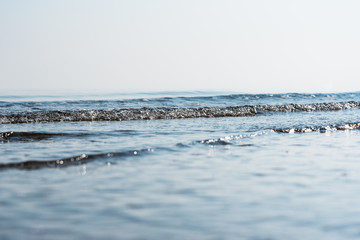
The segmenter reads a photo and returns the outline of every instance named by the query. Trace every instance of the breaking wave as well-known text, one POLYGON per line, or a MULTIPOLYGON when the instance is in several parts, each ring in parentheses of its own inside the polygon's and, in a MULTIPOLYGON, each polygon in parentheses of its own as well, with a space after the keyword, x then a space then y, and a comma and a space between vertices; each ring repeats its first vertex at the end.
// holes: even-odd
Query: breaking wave
POLYGON ((336 111, 356 108, 360 108, 360 102, 350 101, 348 102, 316 103, 310 104, 296 104, 274 105, 252 105, 225 107, 209 107, 187 108, 170 108, 166 107, 158 108, 120 109, 106 110, 88 110, 54 111, 38 111, 18 113, 2 114, 0 116, 0 124, 32 123, 53 122, 69 122, 92 121, 118 121, 141 120, 173 119, 194 118, 206 118, 229 117, 247 117, 268 112, 300 112, 323 111, 336 111))
POLYGON ((349 124, 330 125, 325 126, 321 127, 312 127, 294 128, 274 129, 272 129, 272 131, 280 133, 296 133, 315 132, 324 132, 328 131, 347 130, 360 129, 360 123, 347 123, 349 124))

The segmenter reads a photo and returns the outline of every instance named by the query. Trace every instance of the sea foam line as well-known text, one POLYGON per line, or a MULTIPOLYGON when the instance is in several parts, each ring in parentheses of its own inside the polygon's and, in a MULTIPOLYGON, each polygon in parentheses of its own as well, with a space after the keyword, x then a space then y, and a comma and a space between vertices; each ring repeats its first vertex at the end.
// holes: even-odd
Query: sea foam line
POLYGON ((32 123, 53 122, 68 122, 91 121, 118 121, 141 120, 172 119, 195 118, 207 118, 230 117, 247 117, 266 112, 299 112, 322 111, 336 111, 355 108, 360 108, 360 102, 349 101, 349 102, 318 103, 310 104, 297 104, 275 105, 251 105, 226 107, 222 108, 218 107, 181 108, 151 108, 129 109, 97 110, 85 110, 63 111, 50 111, 30 112, 7 114, 0 115, 0 124, 32 123))
POLYGON ((360 123, 347 123, 349 124, 330 125, 325 126, 321 127, 312 127, 294 128, 290 128, 276 129, 272 129, 273 132, 284 133, 296 133, 315 132, 319 132, 334 131, 343 130, 341 131, 347 130, 360 129, 360 123))

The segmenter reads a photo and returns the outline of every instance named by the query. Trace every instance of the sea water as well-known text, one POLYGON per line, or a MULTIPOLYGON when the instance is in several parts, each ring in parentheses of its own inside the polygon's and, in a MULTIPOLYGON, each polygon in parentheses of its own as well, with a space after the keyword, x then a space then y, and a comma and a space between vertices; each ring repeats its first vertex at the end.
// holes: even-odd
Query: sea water
POLYGON ((200 92, 163 93, 115 94, 14 95, 4 94, 0 96, 0 239, 210 239, 360 239, 360 234, 360 109, 360 93, 314 94, 235 94, 200 92))

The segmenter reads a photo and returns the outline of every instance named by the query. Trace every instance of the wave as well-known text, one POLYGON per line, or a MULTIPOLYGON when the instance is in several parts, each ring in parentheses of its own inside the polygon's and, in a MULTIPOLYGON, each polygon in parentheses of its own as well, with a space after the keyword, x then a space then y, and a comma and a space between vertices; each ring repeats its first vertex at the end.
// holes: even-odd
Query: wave
POLYGON ((234 140, 235 141, 239 139, 244 139, 254 137, 265 134, 268 131, 279 133, 297 133, 318 132, 323 133, 329 131, 340 131, 353 130, 360 129, 360 122, 358 123, 354 123, 338 124, 316 127, 310 127, 288 128, 275 128, 264 130, 251 134, 237 135, 233 135, 224 137, 208 139, 197 141, 199 143, 212 146, 217 145, 231 145, 244 147, 253 146, 253 144, 234 144, 234 140))
POLYGON ((301 112, 322 111, 336 111, 350 109, 356 108, 360 108, 360 102, 350 101, 346 102, 338 102, 324 103, 302 104, 297 104, 275 105, 276 106, 269 105, 255 106, 258 111, 282 112, 301 112))
POLYGON ((319 103, 307 104, 295 104, 273 105, 252 105, 225 107, 209 107, 187 108, 170 108, 166 107, 158 108, 117 109, 109 110, 83 110, 61 111, 40 111, 19 113, 5 114, 0 115, 0 124, 32 123, 53 122, 68 122, 91 121, 118 121, 141 120, 173 119, 196 118, 238 117, 247 117, 268 112, 300 112, 323 111, 336 111, 348 109, 360 108, 360 102, 350 101, 346 102, 319 103))
POLYGON ((242 107, 236 107, 218 108, 214 107, 194 108, 146 108, 136 109, 92 110, 62 111, 29 112, 16 114, 0 115, 0 124, 31 123, 54 122, 62 122, 97 121, 118 121, 141 120, 171 119, 194 118, 202 118, 229 117, 252 116, 256 115, 256 108, 249 106, 244 106, 242 107))
MULTIPOLYGON (((94 154, 83 154, 73 157, 54 160, 47 160, 43 161, 39 160, 35 160, 7 163, 0 163, 0 170, 13 169, 34 170, 44 168, 59 168, 85 164, 97 160, 109 160, 113 158, 139 156, 156 151, 152 148, 146 148, 148 149, 133 150, 117 152, 94 154)), ((197 143, 212 146, 224 146, 229 145, 239 147, 251 147, 255 144, 245 143, 238 144, 234 141, 241 139, 246 139, 265 134, 269 131, 280 133, 291 133, 322 132, 343 130, 341 131, 360 129, 360 122, 356 123, 351 123, 330 125, 318 127, 285 128, 277 129, 276 128, 270 129, 263 129, 262 131, 258 132, 241 135, 233 135, 224 137, 201 140, 195 142, 197 143)), ((67 134, 59 133, 47 133, 25 132, 4 132, 0 134, 0 140, 8 140, 12 138, 24 140, 24 139, 39 140, 59 136, 64 136, 67 134)), ((188 148, 190 145, 179 143, 174 146, 180 148, 188 148)), ((175 151, 175 148, 157 148, 157 151, 165 150, 168 151, 175 151)))
POLYGON ((19 162, 9 163, 0 163, 0 170, 13 169, 33 170, 37 169, 46 168, 60 168, 69 166, 86 164, 86 163, 101 159, 109 159, 117 157, 121 157, 138 156, 142 155, 146 153, 154 152, 154 149, 149 148, 145 149, 130 151, 117 152, 98 154, 82 154, 78 156, 67 158, 60 159, 56 160, 49 160, 41 161, 35 160, 19 162))
POLYGON ((349 124, 330 125, 325 126, 321 127, 312 127, 294 128, 274 129, 272 129, 272 131, 280 133, 296 133, 315 132, 324 132, 328 131, 347 130, 360 129, 360 123, 347 123, 349 124))
POLYGON ((10 132, 6 132, 0 133, 0 142, 8 141, 15 142, 40 141, 45 140, 57 137, 81 137, 89 135, 88 133, 58 133, 38 132, 18 132, 8 131, 10 132))
POLYGON ((198 141, 197 142, 202 144, 211 145, 234 145, 229 141, 233 141, 231 140, 242 138, 242 135, 238 135, 240 136, 230 136, 218 138, 209 139, 198 141))

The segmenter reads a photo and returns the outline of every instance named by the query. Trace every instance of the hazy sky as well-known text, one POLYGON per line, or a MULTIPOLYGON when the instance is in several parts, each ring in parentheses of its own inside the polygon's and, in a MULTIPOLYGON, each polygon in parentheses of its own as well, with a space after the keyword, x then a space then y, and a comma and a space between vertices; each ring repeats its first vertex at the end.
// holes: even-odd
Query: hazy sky
POLYGON ((220 0, 216 1, 206 0, 113 0, 0 0, 0 77, 1 89, 38 89, 42 90, 71 89, 75 91, 84 89, 112 91, 116 92, 209 90, 247 92, 323 92, 360 91, 360 0, 303 0, 299 1, 285 0, 220 0))

